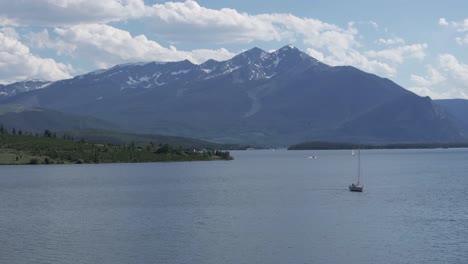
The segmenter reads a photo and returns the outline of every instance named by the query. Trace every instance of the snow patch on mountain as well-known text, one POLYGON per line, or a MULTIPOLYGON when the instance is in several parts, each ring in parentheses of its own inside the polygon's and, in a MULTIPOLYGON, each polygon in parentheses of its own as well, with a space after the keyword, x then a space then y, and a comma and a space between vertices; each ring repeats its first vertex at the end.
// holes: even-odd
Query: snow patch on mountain
POLYGON ((19 94, 45 88, 51 85, 53 82, 38 80, 33 80, 29 81, 23 81, 10 84, 6 85, 0 85, 0 97, 3 98, 11 97, 16 95, 19 94))
POLYGON ((159 72, 158 72, 154 74, 153 73, 153 77, 155 77, 154 81, 153 81, 157 86, 161 86, 165 84, 164 82, 160 82, 158 81, 159 77, 163 74, 159 72))
POLYGON ((129 75, 128 80, 126 83, 129 85, 134 85, 139 83, 139 82, 135 80, 130 76, 129 75))
POLYGON ((191 71, 192 70, 178 70, 180 71, 176 71, 169 73, 172 75, 186 74, 187 73, 191 71))
MULTIPOLYGON (((273 52, 267 52, 257 48, 253 48, 237 55, 229 60, 223 61, 210 60, 198 65, 192 63, 186 60, 177 62, 147 62, 127 63, 114 66, 108 69, 100 69, 78 76, 73 79, 68 80, 71 84, 77 81, 85 83, 97 83, 104 84, 109 81, 117 84, 112 87, 122 90, 129 88, 134 89, 153 89, 176 82, 183 83, 190 83, 194 81, 199 81, 218 78, 231 75, 234 82, 241 83, 252 81, 267 80, 288 72, 287 74, 294 73, 294 69, 302 70, 308 67, 317 67, 318 64, 328 67, 291 45, 287 45, 273 52)), ((0 85, 0 96, 11 96, 18 93, 38 89, 46 88, 53 83, 47 82, 43 82, 38 85, 29 86, 24 83, 16 85, 17 89, 6 89, 0 85)))

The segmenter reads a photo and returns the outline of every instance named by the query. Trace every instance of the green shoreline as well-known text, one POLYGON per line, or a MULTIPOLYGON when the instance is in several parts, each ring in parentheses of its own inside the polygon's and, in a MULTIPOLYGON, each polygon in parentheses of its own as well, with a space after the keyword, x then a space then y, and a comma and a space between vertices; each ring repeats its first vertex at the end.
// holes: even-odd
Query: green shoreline
POLYGON ((175 148, 167 144, 160 144, 156 145, 152 143, 145 146, 137 145, 132 143, 125 145, 101 144, 89 143, 82 140, 76 141, 70 137, 64 136, 58 139, 55 134, 46 130, 43 135, 39 135, 25 134, 16 132, 9 134, 0 131, 0 165, 55 164, 89 164, 112 163, 128 163, 161 162, 198 161, 229 160, 233 159, 228 151, 214 150, 203 150, 175 148))

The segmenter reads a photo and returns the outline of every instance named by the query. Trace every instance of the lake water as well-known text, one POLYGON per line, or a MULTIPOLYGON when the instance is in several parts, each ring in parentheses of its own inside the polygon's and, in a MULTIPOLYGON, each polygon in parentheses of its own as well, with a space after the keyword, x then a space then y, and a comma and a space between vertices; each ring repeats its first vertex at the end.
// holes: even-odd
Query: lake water
POLYGON ((438 150, 362 150, 363 181, 365 188, 363 193, 352 193, 347 190, 347 185, 356 180, 357 163, 350 151, 273 151, 269 150, 232 152, 235 161, 130 164, 6 166, 0 167, 0 263, 236 263, 468 263, 468 149, 442 149, 438 150), (310 159, 313 154, 319 158, 310 159))

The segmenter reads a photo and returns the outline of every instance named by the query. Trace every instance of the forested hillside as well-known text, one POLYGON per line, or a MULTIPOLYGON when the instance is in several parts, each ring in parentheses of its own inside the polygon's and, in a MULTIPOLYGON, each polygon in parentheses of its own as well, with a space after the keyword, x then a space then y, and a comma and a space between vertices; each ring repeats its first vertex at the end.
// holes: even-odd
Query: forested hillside
POLYGON ((94 163, 135 162, 181 161, 233 159, 228 152, 213 150, 198 151, 190 149, 175 148, 167 144, 157 144, 151 143, 145 146, 139 146, 133 143, 122 145, 89 143, 84 140, 76 140, 72 137, 66 134, 58 138, 55 132, 45 130, 42 134, 25 132, 20 130, 11 129, 10 131, 0 125, 0 164, 41 164, 94 163))

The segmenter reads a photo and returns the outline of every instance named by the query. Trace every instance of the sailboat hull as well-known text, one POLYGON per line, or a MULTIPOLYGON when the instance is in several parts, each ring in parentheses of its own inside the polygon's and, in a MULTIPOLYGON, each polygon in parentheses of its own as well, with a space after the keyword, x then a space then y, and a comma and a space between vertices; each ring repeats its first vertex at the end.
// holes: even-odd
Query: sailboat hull
POLYGON ((362 192, 363 190, 363 186, 361 185, 350 185, 349 188, 350 191, 355 192, 362 192))

